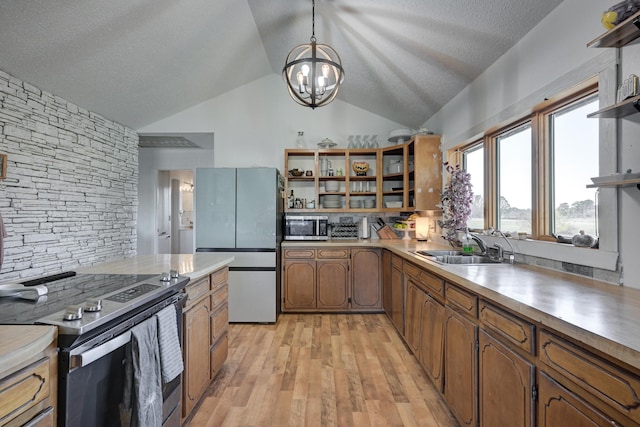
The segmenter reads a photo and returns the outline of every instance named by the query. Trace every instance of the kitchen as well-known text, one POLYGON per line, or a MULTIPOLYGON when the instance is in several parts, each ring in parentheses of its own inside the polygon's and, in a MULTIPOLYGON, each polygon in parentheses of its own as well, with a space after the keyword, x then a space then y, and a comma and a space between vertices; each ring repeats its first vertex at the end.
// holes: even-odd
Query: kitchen
MULTIPOLYGON (((155 239, 154 226, 142 222, 153 216, 153 205, 142 201, 149 193, 142 192, 143 176, 136 163, 138 134, 208 132, 216 141, 214 149, 197 150, 197 155, 182 149, 171 149, 165 154, 172 168, 272 166, 284 170, 284 149, 294 147, 297 132, 304 129, 309 145, 326 137, 345 143, 347 135, 364 133, 382 135, 401 127, 401 121, 385 119, 338 100, 323 109, 307 110, 295 105, 284 92, 281 78, 277 71, 191 108, 176 108, 177 113, 133 129, 112 123, 105 126, 103 139, 113 141, 103 146, 91 145, 89 135, 78 135, 77 129, 86 127, 84 120, 92 120, 85 105, 44 93, 49 88, 21 75, 2 75, 2 93, 15 94, 20 86, 23 99, 45 97, 72 117, 65 130, 51 124, 24 125, 11 122, 2 126, 2 153, 8 153, 7 179, 2 182, 3 197, 0 206, 9 234, 5 242, 5 260, 0 278, 3 282, 25 277, 38 276, 134 255, 152 253, 146 243, 155 239), (58 156, 42 150, 39 142, 25 143, 34 140, 60 143, 62 154, 58 156), (89 194, 87 202, 80 205, 72 203, 94 189, 84 185, 93 178, 101 192, 89 194), (79 159, 73 150, 63 150, 75 143, 88 160, 79 159), (58 223, 45 217, 54 205, 58 223), (33 212, 32 220, 25 220, 25 212, 33 212), (254 93, 265 93, 265 97, 254 97, 254 93), (44 167, 36 159, 47 159, 44 167), (238 139, 247 145, 239 149, 238 139)), ((518 102, 593 59, 608 54, 602 50, 585 48, 586 43, 603 32, 598 18, 605 6, 599 2, 564 1, 510 52, 423 125, 442 134, 444 151, 479 131, 478 126, 495 124, 518 102), (554 68, 543 65, 553 62, 554 68), (584 24, 572 25, 577 20, 584 24)), ((619 254, 624 266, 624 285, 637 288, 640 266, 631 262, 640 233, 635 225, 638 211, 638 194, 632 187, 619 190, 618 232, 619 254)), ((639 155, 635 140, 638 124, 636 119, 620 120, 619 149, 620 167, 606 170, 602 174, 636 167, 639 155)), ((626 76, 638 70, 637 44, 621 49, 621 75, 626 76)), ((104 122, 91 124, 93 138, 104 122)), ((3 95, 3 102, 13 99, 3 95)))

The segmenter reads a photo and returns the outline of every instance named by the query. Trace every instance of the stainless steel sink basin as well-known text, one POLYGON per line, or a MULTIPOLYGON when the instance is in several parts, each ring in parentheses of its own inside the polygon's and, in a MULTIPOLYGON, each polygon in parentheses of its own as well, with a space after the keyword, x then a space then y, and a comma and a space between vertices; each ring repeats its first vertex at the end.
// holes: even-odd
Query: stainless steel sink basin
POLYGON ((459 255, 444 255, 434 257, 436 262, 447 264, 463 264, 467 265, 476 264, 501 264, 501 261, 492 259, 485 256, 471 255, 467 256, 459 255))
POLYGON ((463 255, 463 251, 451 250, 419 250, 415 252, 421 255, 432 257, 441 256, 454 256, 463 255))
POLYGON ((427 257, 431 260, 439 263, 446 264, 471 265, 502 264, 501 260, 492 259, 487 256, 473 255, 467 255, 460 251, 450 250, 417 250, 415 253, 421 256, 427 257))

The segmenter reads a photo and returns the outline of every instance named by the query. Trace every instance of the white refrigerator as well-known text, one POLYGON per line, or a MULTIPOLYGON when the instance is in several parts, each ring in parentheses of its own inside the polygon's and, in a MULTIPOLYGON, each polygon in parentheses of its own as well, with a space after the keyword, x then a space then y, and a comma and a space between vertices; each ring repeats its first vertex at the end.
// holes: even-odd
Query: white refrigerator
POLYGON ((229 267, 229 322, 270 323, 276 322, 280 307, 280 243, 282 239, 282 227, 284 179, 276 168, 197 168, 195 176, 195 232, 196 252, 217 252, 233 256, 234 260, 229 267))

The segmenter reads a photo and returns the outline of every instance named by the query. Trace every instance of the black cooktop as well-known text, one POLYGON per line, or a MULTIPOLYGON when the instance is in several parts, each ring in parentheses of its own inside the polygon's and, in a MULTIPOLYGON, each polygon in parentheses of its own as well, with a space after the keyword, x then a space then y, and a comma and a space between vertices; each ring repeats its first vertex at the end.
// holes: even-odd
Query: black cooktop
MULTIPOLYGON (((89 299, 101 297, 119 290, 150 279, 157 275, 130 275, 108 274, 101 275, 91 274, 79 274, 71 277, 67 277, 39 285, 47 287, 48 293, 36 301, 27 300, 16 297, 6 297, 0 298, 0 324, 33 324, 38 320, 65 309, 67 306, 81 304, 89 299)), ((35 281, 28 281, 32 284, 39 283, 35 281)))

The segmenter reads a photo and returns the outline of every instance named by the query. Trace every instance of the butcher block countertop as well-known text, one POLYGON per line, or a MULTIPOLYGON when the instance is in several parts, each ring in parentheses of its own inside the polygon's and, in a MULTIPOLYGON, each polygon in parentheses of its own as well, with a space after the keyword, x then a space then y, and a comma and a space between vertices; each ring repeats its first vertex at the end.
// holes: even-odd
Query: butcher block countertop
POLYGON ((283 242, 283 248, 331 246, 372 247, 383 248, 477 294, 501 305, 528 318, 611 356, 640 370, 640 289, 619 286, 584 277, 524 264, 447 265, 434 262, 413 253, 418 250, 451 249, 440 245, 412 240, 342 240, 322 242, 283 242))
POLYGON ((53 326, 37 325, 2 325, 0 328, 0 378, 1 378, 21 367, 25 361, 42 352, 52 343, 56 342, 57 336, 57 328, 53 326))
POLYGON ((178 271, 180 275, 184 275, 189 277, 193 280, 213 272, 231 263, 235 258, 231 256, 213 253, 197 253, 195 254, 173 254, 139 255, 134 257, 98 264, 93 266, 80 268, 75 270, 78 274, 160 274, 173 269, 178 271))

